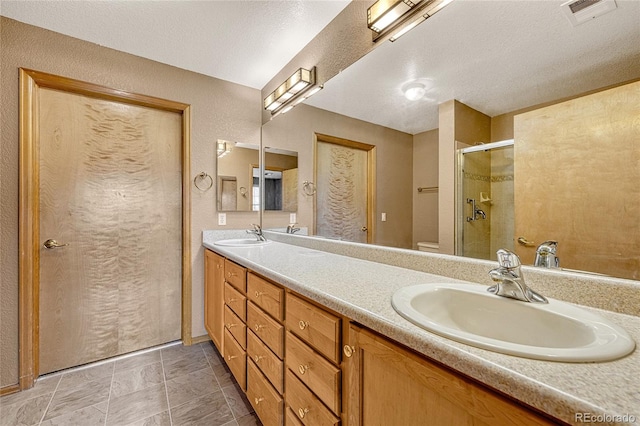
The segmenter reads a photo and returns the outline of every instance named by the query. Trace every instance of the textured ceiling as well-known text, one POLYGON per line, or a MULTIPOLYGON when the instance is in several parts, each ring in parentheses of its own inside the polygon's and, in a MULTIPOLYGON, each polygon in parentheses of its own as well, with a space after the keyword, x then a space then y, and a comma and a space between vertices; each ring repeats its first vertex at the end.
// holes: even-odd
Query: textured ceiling
POLYGON ((438 127, 438 104, 451 99, 456 99, 488 115, 493 116, 640 77, 640 1, 617 0, 618 9, 574 28, 560 9, 561 1, 536 1, 520 0, 500 1, 456 0, 447 7, 395 42, 384 41, 382 45, 329 81, 323 90, 306 101, 310 105, 413 134, 438 127), (410 102, 403 96, 402 86, 414 80, 422 81, 428 88, 424 98, 410 102))
POLYGON ((348 4, 349 0, 223 1, 135 1, 55 1, 1 0, 0 14, 16 20, 125 52, 225 80, 260 89, 348 4))

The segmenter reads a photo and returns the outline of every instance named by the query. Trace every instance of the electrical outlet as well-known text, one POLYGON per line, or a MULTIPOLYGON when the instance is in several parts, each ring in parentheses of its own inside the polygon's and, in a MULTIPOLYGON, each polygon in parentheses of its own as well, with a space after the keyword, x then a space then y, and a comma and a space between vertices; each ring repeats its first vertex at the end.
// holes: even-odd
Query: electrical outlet
POLYGON ((381 220, 382 222, 386 222, 387 218, 387 214, 384 212, 382 213, 381 214, 381 220))
POLYGON ((218 225, 223 226, 227 225, 226 224, 226 213, 218 213, 218 225))
POLYGON ((290 218, 289 222, 292 224, 297 223, 297 214, 295 213, 290 213, 290 218))

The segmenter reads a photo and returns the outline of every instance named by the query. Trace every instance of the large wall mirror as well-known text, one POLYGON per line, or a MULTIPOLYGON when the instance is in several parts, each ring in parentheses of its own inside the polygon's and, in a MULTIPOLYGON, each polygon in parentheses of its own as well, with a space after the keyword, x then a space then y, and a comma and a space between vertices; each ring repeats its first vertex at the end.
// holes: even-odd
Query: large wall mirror
POLYGON ((258 145, 222 140, 217 140, 217 211, 222 212, 247 211, 259 211, 259 171, 260 149, 258 145))
MULTIPOLYGON (((639 2, 618 1, 616 10, 574 27, 561 10, 562 1, 456 1, 393 43, 387 41, 326 83, 323 90, 292 110, 271 120, 262 127, 264 145, 298 151, 298 222, 313 234, 317 223, 315 196, 301 192, 300 182, 314 180, 318 134, 376 146, 375 190, 368 201, 373 214, 372 243, 492 259, 496 249, 491 242, 506 239, 525 261, 532 264, 536 247, 546 240, 557 240, 560 267, 640 280, 640 167, 640 81, 640 59, 639 2), (468 159, 466 173, 457 166, 460 150, 513 138, 512 151, 498 150, 477 161, 468 159), (456 201, 457 181, 467 177, 472 193, 456 201), (519 227, 522 222, 552 224, 543 230, 519 227), (475 227, 463 241, 456 223, 475 227), (501 209, 510 196, 512 207, 501 209), (512 190, 506 189, 505 180, 514 183, 512 190), (475 232, 480 241, 469 241, 475 232)), ((266 227, 286 227, 285 216, 265 220, 266 227)))

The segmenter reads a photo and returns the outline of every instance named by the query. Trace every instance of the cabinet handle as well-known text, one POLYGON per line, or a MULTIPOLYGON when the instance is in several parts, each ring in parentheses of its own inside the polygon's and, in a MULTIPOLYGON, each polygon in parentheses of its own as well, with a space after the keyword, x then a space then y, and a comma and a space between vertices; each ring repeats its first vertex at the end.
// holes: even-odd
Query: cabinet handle
POLYGON ((261 297, 264 293, 263 292, 255 291, 255 297, 257 298, 261 297))
POLYGON ((232 361, 230 360, 237 358, 237 356, 228 355, 227 358, 228 361, 232 361))
POLYGON ((232 303, 237 301, 239 299, 235 298, 229 298, 227 303, 232 303))
POLYGON ((305 321, 301 320, 300 320, 298 325, 301 330, 305 330, 309 325, 309 323, 305 321))
POLYGON ((302 365, 302 364, 298 366, 298 370, 302 376, 303 375, 304 375, 309 368, 311 368, 307 365, 302 365))
POLYGON ((267 327, 264 325, 256 324, 254 328, 256 332, 259 332, 261 329, 267 327))
POLYGON ((346 357, 350 358, 353 354, 355 352, 355 348, 354 346, 346 345, 343 347, 343 351, 346 357))
POLYGON ((221 264, 217 264, 219 265, 216 265, 217 269, 222 269, 223 266, 221 264))
POLYGON ((237 275, 236 273, 231 272, 227 272, 227 276, 229 277, 233 277, 237 275))
POLYGON ((309 409, 307 408, 299 408, 298 410, 298 414, 301 419, 304 419, 305 415, 309 412, 309 409))
POLYGON ((256 397, 254 400, 256 405, 259 405, 260 402, 264 400, 264 398, 260 397, 261 398, 256 397))
POLYGON ((233 327, 238 326, 238 324, 228 323, 230 324, 226 324, 226 327, 229 329, 233 327))
POLYGON ((260 360, 264 358, 264 356, 258 356, 257 354, 254 358, 255 363, 257 364, 260 360))

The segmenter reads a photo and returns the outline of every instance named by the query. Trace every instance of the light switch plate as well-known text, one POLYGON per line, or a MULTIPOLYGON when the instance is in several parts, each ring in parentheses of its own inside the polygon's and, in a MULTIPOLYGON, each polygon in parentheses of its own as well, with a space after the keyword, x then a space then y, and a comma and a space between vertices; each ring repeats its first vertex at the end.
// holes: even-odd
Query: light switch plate
POLYGON ((290 224, 294 224, 297 223, 297 214, 295 213, 290 213, 290 221, 289 219, 290 224))
POLYGON ((223 226, 227 225, 226 224, 226 213, 218 213, 218 225, 223 226))
POLYGON ((387 217, 386 213, 382 212, 384 213, 381 213, 381 220, 382 222, 386 222, 387 218, 387 217))

